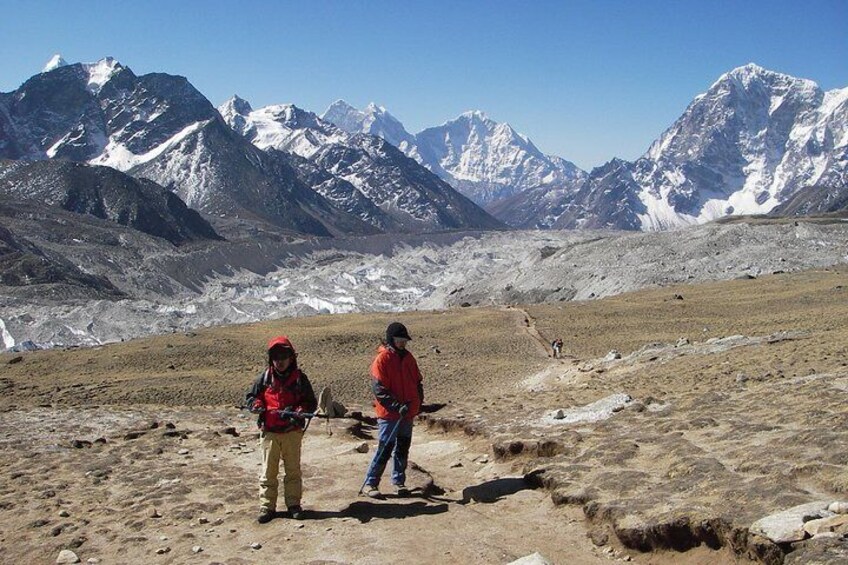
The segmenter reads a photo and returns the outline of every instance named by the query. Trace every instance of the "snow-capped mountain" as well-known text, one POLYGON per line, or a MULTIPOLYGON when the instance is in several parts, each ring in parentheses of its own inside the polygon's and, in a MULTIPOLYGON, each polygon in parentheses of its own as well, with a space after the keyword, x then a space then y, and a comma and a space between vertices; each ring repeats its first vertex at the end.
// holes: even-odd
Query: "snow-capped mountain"
POLYGON ((322 114, 321 119, 332 123, 349 133, 364 133, 381 137, 410 156, 415 146, 415 138, 405 128, 402 123, 387 111, 384 107, 371 103, 366 107, 364 111, 360 111, 343 100, 337 100, 322 114))
MULTIPOLYGON (((218 109, 228 124, 257 147, 271 153, 280 152, 294 154, 313 163, 307 174, 314 175, 314 165, 333 176, 321 179, 310 177, 316 190, 339 207, 382 229, 400 229, 404 231, 426 231, 463 228, 501 228, 501 224, 437 177, 407 157, 391 144, 377 136, 363 133, 351 134, 312 113, 289 104, 268 106, 254 111, 244 100, 234 96, 218 109)), ((295 167, 299 161, 289 159, 295 167)))
POLYGON ((381 107, 371 104, 362 112, 342 101, 336 101, 321 117, 349 132, 364 132, 379 135, 442 178, 452 186, 476 202, 485 205, 534 187, 545 186, 560 190, 567 190, 585 177, 585 172, 562 158, 543 154, 527 137, 516 132, 509 124, 495 122, 481 112, 468 112, 440 126, 429 128, 413 136, 407 132, 398 120, 381 107))
POLYGON ((633 163, 614 161, 593 171, 584 185, 568 202, 554 227, 615 227, 628 229, 659 230, 700 223, 728 215, 767 213, 806 187, 822 185, 843 191, 848 189, 848 88, 824 92, 813 82, 774 72, 749 64, 722 75, 705 93, 696 97, 679 119, 655 141, 645 155, 633 163))
POLYGON ((183 77, 157 73, 139 76, 110 57, 97 63, 59 66, 31 78, 14 92, 0 94, 0 157, 33 160, 55 158, 108 166, 141 178, 149 179, 171 189, 191 207, 214 217, 269 224, 295 232, 320 235, 376 233, 375 228, 337 208, 301 181, 290 165, 259 150, 225 124, 212 104, 183 77))

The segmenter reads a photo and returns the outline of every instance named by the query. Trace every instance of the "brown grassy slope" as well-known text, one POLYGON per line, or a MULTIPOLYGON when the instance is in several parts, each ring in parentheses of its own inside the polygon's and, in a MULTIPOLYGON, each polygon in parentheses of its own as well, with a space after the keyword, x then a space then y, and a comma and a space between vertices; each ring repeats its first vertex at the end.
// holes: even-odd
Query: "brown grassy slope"
POLYGON ((298 350, 299 362, 317 389, 332 385, 335 397, 347 403, 362 404, 370 402, 369 366, 387 324, 395 319, 406 323, 413 337, 412 348, 426 377, 427 402, 447 402, 467 390, 487 390, 491 383, 508 383, 514 378, 515 359, 521 359, 522 371, 540 365, 546 359, 523 329, 523 316, 520 312, 488 309, 467 309, 442 312, 322 316, 204 329, 189 333, 158 336, 88 349, 43 351, 22 354, 24 361, 13 364, 5 363, 18 355, 6 354, 0 364, 0 386, 5 387, 2 405, 30 406, 44 403, 62 405, 91 404, 165 404, 170 405, 238 403, 265 363, 265 344, 270 337, 287 333, 298 350))
MULTIPOLYGON (((407 324, 414 338, 411 346, 425 372, 428 402, 471 401, 513 394, 510 385, 545 365, 546 359, 537 342, 527 333, 521 309, 468 308, 437 312, 322 316, 204 329, 192 333, 158 336, 94 348, 23 353, 23 362, 6 363, 19 354, 0 355, 0 406, 10 406, 144 403, 176 405, 237 403, 263 365, 265 342, 281 332, 289 335, 300 353, 300 363, 318 388, 331 385, 341 401, 361 405, 369 402, 368 366, 387 323, 397 319, 407 324)), ((682 336, 694 341, 737 334, 766 335, 782 330, 807 332, 805 347, 782 356, 780 343, 772 347, 765 358, 730 352, 732 370, 710 357, 682 369, 671 362, 649 372, 649 376, 685 374, 696 380, 711 372, 774 371, 788 376, 833 370, 847 361, 848 325, 848 278, 845 269, 765 276, 758 279, 646 290, 595 301, 526 307, 544 340, 561 334, 565 352, 583 360, 601 357, 614 348, 624 355, 653 342, 674 342, 682 336)))
POLYGON ((749 335, 766 335, 779 331, 807 331, 828 335, 832 332, 844 331, 848 325, 845 314, 848 309, 848 270, 842 269, 763 276, 754 280, 748 279, 637 291, 601 300, 560 305, 539 305, 526 307, 542 335, 550 337, 561 336, 564 341, 564 352, 585 359, 603 356, 613 349, 624 355, 653 342, 674 343, 682 337, 695 341, 738 334, 749 335))

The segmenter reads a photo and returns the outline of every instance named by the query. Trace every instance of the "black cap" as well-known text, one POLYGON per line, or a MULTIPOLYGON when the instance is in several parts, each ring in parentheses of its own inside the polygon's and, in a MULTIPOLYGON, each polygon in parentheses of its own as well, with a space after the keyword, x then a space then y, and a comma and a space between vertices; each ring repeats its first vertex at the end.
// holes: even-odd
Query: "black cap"
POLYGON ((404 338, 408 340, 412 339, 409 334, 407 328, 401 323, 397 322, 393 322, 387 327, 386 332, 386 341, 389 345, 393 343, 393 338, 404 338))

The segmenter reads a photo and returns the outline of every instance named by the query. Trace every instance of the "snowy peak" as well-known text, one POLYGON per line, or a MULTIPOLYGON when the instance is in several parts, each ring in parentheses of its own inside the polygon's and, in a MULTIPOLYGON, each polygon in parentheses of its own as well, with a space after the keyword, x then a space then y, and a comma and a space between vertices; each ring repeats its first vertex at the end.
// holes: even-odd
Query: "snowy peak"
POLYGON ((253 110, 249 102, 235 95, 218 107, 218 111, 226 123, 233 129, 241 135, 247 135, 247 131, 250 127, 248 123, 250 114, 253 110))
MULTIPOLYGON (((76 66, 81 69, 86 81, 86 88, 93 94, 97 94, 104 85, 116 74, 125 68, 112 57, 107 57, 93 63, 78 63, 76 66)), ((56 54, 50 59, 41 72, 48 73, 57 69, 70 66, 60 54, 56 54)))
POLYGON ((323 120, 332 123, 348 133, 364 133, 377 136, 382 138, 391 144, 402 149, 406 146, 414 145, 414 138, 404 127, 401 122, 389 113, 386 108, 370 102, 364 111, 360 111, 343 100, 338 100, 329 107, 320 118, 323 120))
POLYGON ((253 110, 249 102, 236 95, 234 95, 221 105, 218 109, 222 115, 239 115, 246 116, 252 112, 253 110))
POLYGON ((479 204, 485 204, 529 188, 544 185, 561 188, 585 176, 584 172, 564 159, 545 155, 525 136, 517 132, 508 123, 498 123, 479 110, 468 111, 440 126, 428 128, 415 135, 410 135, 399 121, 384 108, 372 103, 363 111, 358 110, 340 99, 330 106, 322 117, 350 133, 362 132, 381 137, 436 174, 455 188, 479 204))
POLYGON ((416 153, 425 165, 475 201, 484 205, 529 189, 544 186, 561 189, 585 177, 585 173, 571 163, 561 158, 551 158, 540 151, 527 137, 515 131, 509 124, 496 122, 483 112, 476 110, 466 112, 440 126, 426 129, 415 136, 416 144, 416 153))
POLYGON ((83 69, 88 73, 87 89, 96 95, 110 79, 124 68, 121 64, 111 57, 107 57, 95 63, 86 63, 82 64, 83 69))
POLYGON ((748 64, 724 74, 704 93, 695 98, 680 118, 654 142, 644 156, 629 166, 593 171, 571 208, 574 212, 561 227, 618 227, 627 229, 660 230, 701 223, 729 215, 765 214, 800 191, 815 185, 845 189, 848 184, 848 106, 845 93, 848 89, 823 92, 815 82, 767 70, 754 64, 748 64), (620 213, 613 213, 615 195, 620 213))
POLYGON ((44 73, 49 72, 55 69, 61 67, 69 65, 60 54, 55 54, 45 65, 41 72, 44 73))
POLYGON ((244 101, 235 97, 220 107, 219 111, 227 124, 257 147, 264 150, 269 148, 294 153, 302 157, 309 158, 322 147, 334 143, 344 142, 349 135, 330 123, 323 121, 313 113, 301 109, 292 104, 283 104, 271 105, 254 110, 244 101))
POLYGON ((332 123, 349 133, 366 133, 365 123, 367 119, 366 114, 347 103, 346 101, 339 99, 330 105, 325 112, 321 115, 321 119, 332 123))

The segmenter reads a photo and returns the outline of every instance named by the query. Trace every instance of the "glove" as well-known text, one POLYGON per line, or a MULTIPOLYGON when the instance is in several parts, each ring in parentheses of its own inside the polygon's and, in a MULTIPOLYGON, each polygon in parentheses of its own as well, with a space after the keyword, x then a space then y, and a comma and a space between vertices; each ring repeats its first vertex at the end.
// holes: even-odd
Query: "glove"
POLYGON ((409 403, 404 403, 406 404, 401 405, 398 411, 401 417, 403 417, 408 413, 409 409, 409 403))
POLYGON ((265 409, 265 407, 258 401, 256 401, 250 408, 250 412, 254 414, 260 414, 264 413, 265 409))

